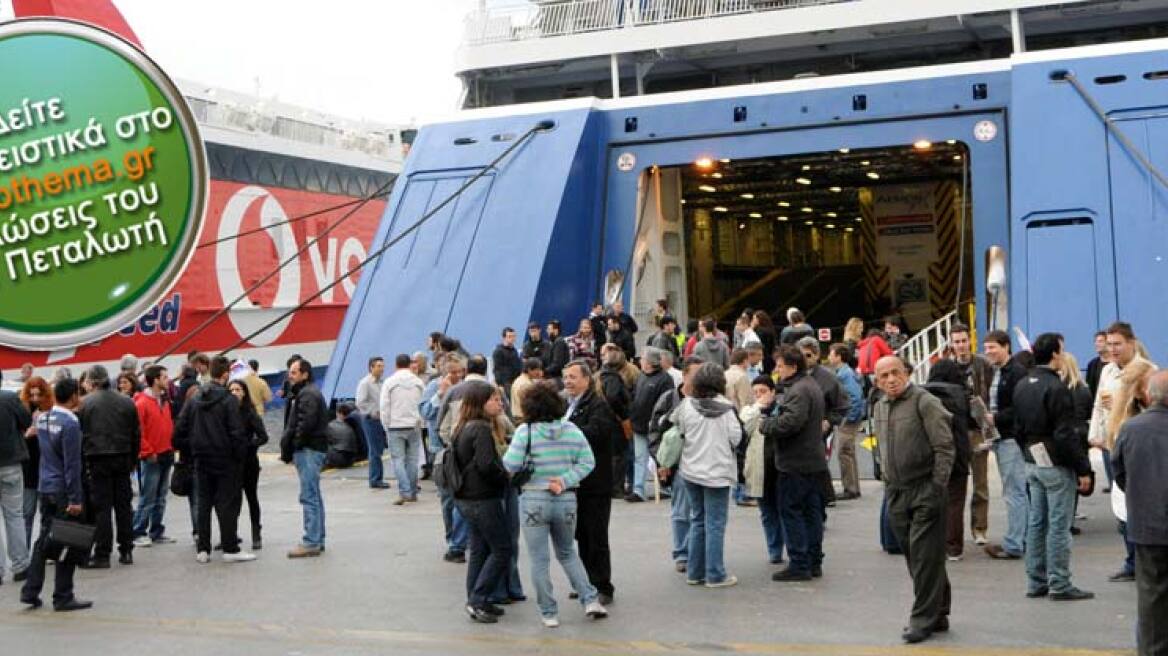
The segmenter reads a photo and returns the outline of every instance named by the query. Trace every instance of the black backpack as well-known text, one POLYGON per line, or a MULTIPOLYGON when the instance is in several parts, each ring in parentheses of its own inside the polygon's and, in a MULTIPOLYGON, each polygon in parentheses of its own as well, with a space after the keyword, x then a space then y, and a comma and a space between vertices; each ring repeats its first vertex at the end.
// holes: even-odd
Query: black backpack
POLYGON ((454 450, 454 438, 452 444, 439 451, 435 456, 432 473, 436 485, 449 490, 452 494, 456 494, 461 490, 463 483, 463 471, 457 460, 457 456, 454 450))

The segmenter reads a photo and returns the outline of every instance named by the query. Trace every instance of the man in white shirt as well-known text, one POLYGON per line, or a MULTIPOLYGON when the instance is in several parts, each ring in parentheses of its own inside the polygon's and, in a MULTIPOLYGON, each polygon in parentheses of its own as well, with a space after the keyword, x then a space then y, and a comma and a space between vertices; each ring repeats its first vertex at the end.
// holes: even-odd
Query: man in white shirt
POLYGON ((389 487, 384 478, 382 455, 387 448, 386 435, 381 421, 380 404, 382 381, 385 366, 383 357, 375 356, 370 358, 368 364, 369 374, 359 381, 355 397, 357 408, 361 415, 362 426, 368 453, 368 482, 371 489, 384 489, 389 487))
POLYGON ((422 382, 411 370, 411 357, 407 354, 400 354, 395 357, 395 372, 382 384, 380 398, 380 420, 386 431, 388 444, 398 484, 399 496, 394 505, 417 501, 418 485, 418 457, 420 453, 422 420, 419 409, 424 387, 422 382))

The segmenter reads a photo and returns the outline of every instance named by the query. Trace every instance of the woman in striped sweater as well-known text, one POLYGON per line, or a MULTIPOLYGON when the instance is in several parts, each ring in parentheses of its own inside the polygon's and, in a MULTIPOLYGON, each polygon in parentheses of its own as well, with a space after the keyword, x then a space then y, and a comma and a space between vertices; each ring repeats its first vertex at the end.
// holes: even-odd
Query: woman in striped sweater
POLYGON ((563 419, 566 415, 565 404, 553 386, 540 382, 527 389, 520 400, 526 423, 518 428, 503 459, 504 468, 513 473, 522 471, 530 464, 533 469, 532 477, 524 486, 521 498, 522 527, 531 562, 531 575, 537 591, 537 601, 544 626, 552 629, 559 625, 556 602, 553 596, 550 572, 549 536, 555 548, 555 555, 584 607, 586 615, 593 619, 607 617, 607 610, 598 602, 598 591, 590 582, 575 545, 576 499, 575 489, 595 466, 594 456, 584 435, 575 425, 563 419))

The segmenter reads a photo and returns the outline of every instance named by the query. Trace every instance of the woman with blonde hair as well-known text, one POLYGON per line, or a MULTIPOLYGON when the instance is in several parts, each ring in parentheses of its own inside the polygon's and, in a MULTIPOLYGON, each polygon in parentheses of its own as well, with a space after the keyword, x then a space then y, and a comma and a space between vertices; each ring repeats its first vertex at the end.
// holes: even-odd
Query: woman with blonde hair
POLYGON ((858 344, 864 338, 864 323, 862 319, 858 317, 851 317, 846 323, 843 336, 843 340, 854 352, 858 344))
MULTIPOLYGON (((1142 357, 1137 357, 1124 367, 1119 379, 1119 387, 1112 397, 1111 411, 1108 415, 1105 458, 1109 456, 1115 445, 1115 441, 1122 426, 1127 420, 1141 413, 1147 406, 1146 392, 1148 380, 1156 370, 1156 366, 1142 357)), ((1126 512, 1122 516, 1116 512, 1126 549, 1126 557, 1121 569, 1109 577, 1110 582, 1129 582, 1135 580, 1134 544, 1128 540, 1126 528, 1126 512)), ((1122 508, 1127 509, 1122 489, 1115 485, 1111 490, 1113 511, 1122 508)))
MULTIPOLYGON (((1088 436, 1090 419, 1093 406, 1093 397, 1089 387, 1081 376, 1078 361, 1069 351, 1064 351, 1055 371, 1071 392, 1074 406, 1074 419, 1073 423, 1075 432, 1085 453, 1089 452, 1088 436)), ((1075 535, 1080 534, 1080 530, 1075 524, 1072 516, 1071 534, 1075 535)), ((1075 495, 1075 510, 1076 514, 1080 494, 1075 495)), ((1092 488, 1094 485, 1094 476, 1092 472, 1092 488)))

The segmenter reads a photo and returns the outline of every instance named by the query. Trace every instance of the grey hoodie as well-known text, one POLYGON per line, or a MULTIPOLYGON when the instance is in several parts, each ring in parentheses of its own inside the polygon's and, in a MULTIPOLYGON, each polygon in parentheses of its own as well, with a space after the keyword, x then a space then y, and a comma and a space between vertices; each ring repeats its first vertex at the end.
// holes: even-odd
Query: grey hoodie
POLYGON ((731 487, 737 483, 737 461, 735 450, 743 437, 742 426, 734 411, 734 405, 722 396, 706 399, 686 398, 679 403, 673 412, 672 420, 684 436, 684 444, 681 460, 680 474, 685 480, 706 487, 731 487))
POLYGON ((729 368, 729 353, 728 348, 724 340, 716 336, 707 336, 700 341, 695 347, 693 355, 700 358, 706 362, 711 362, 717 364, 723 369, 729 368))

